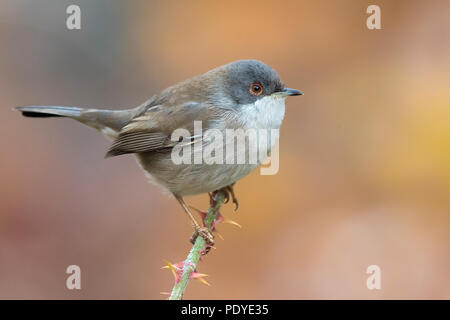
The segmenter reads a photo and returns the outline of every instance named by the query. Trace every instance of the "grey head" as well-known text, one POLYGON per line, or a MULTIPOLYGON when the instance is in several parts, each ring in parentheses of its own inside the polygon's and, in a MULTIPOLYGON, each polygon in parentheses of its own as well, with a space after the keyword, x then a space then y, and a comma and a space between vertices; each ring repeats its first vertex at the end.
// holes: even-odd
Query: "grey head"
POLYGON ((298 90, 286 88, 276 71, 262 62, 257 60, 238 60, 211 70, 201 75, 186 80, 166 89, 153 101, 153 105, 164 103, 172 104, 190 101, 203 102, 207 102, 220 108, 231 109, 237 108, 241 105, 252 104, 258 100, 271 95, 289 96, 302 95, 303 93, 298 90))
MULTIPOLYGON (((210 71, 204 75, 208 79, 214 78, 220 82, 222 99, 224 94, 229 101, 230 98, 235 106, 255 103, 259 99, 272 95, 291 96, 303 94, 299 90, 286 88, 277 72, 267 65, 260 61, 256 60, 239 60, 210 71)), ((218 94, 213 91, 209 94, 218 94)))

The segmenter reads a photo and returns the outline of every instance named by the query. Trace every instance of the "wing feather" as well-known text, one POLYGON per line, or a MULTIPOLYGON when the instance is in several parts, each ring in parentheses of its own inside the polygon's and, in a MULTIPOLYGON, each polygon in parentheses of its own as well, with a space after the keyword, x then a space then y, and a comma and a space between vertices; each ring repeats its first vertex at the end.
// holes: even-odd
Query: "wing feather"
POLYGON ((130 121, 119 133, 118 137, 111 146, 105 156, 108 157, 131 153, 140 153, 173 148, 179 141, 172 141, 170 138, 174 130, 181 128, 188 130, 191 134, 191 139, 184 140, 183 143, 192 143, 198 139, 202 139, 202 135, 198 136, 194 136, 194 121, 202 121, 203 130, 207 130, 212 123, 220 118, 218 111, 199 102, 186 102, 172 105, 160 105, 150 106, 146 111, 130 121))
POLYGON ((109 157, 116 156, 129 153, 134 153, 145 152, 163 148, 165 147, 169 147, 168 142, 170 142, 169 137, 163 133, 157 132, 134 132, 124 133, 120 134, 118 138, 114 142, 109 149, 105 157, 109 157))

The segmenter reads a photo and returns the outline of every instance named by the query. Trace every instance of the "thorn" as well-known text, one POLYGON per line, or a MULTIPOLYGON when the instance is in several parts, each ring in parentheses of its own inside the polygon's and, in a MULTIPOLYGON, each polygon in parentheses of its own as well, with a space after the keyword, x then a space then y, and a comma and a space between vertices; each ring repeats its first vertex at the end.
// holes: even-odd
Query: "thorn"
POLYGON ((191 275, 191 279, 196 279, 204 277, 208 277, 209 275, 207 274, 195 272, 194 271, 191 275))
POLYGON ((206 285, 211 286, 204 278, 209 276, 206 274, 201 273, 193 272, 190 276, 191 279, 195 279, 201 282, 206 285))
POLYGON ((174 265, 172 263, 165 259, 163 259, 166 264, 166 265, 161 268, 164 269, 170 269, 174 276, 176 275, 176 271, 174 265))
POLYGON ((225 219, 221 222, 224 223, 234 225, 240 228, 242 228, 242 226, 238 223, 230 219, 225 219))
MULTIPOLYGON (((167 260, 165 258, 164 260, 167 266, 163 266, 162 269, 170 269, 172 272, 175 279, 175 283, 177 283, 180 281, 182 273, 183 273, 183 269, 185 262, 183 261, 173 264, 167 260)), ((198 273, 195 269, 190 275, 190 279, 196 279, 205 284, 209 286, 211 285, 205 280, 203 278, 208 276, 209 275, 202 273, 198 273)), ((168 294, 166 293, 160 293, 163 294, 168 294)))
POLYGON ((217 235, 221 240, 225 240, 223 236, 221 235, 217 229, 218 228, 215 228, 215 232, 217 235))
POLYGON ((184 261, 178 262, 180 263, 173 264, 169 261, 165 259, 162 259, 165 261, 166 265, 167 266, 163 266, 162 269, 170 269, 174 277, 175 281, 175 283, 178 283, 180 281, 182 272, 182 268, 184 263, 184 261))
MULTIPOLYGON (((215 226, 224 220, 224 218, 220 211, 217 214, 216 219, 212 221, 210 228, 211 231, 215 231, 215 226)), ((203 226, 206 226, 205 220, 206 218, 207 212, 201 210, 190 205, 189 204, 189 208, 197 212, 200 216, 202 220, 203 226)), ((213 213, 216 214, 216 213, 217 212, 213 213)))
POLYGON ((206 212, 195 207, 191 205, 188 205, 189 208, 194 210, 195 211, 203 218, 205 217, 207 212, 206 212))
POLYGON ((190 205, 188 207, 198 213, 201 218, 203 225, 204 226, 206 226, 205 221, 207 213, 207 212, 201 210, 197 208, 190 205))
POLYGON ((212 285, 205 280, 206 279, 201 278, 197 279, 202 283, 208 286, 210 286, 212 285))

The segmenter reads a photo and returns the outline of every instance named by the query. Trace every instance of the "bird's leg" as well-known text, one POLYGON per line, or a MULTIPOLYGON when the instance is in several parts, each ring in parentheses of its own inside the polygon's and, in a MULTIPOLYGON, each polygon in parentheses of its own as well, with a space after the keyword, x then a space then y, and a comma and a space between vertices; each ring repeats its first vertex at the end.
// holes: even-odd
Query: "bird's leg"
POLYGON ((235 206, 234 211, 238 211, 237 210, 239 206, 237 198, 235 195, 234 190, 233 188, 235 183, 232 184, 221 189, 226 195, 225 202, 226 204, 229 200, 231 194, 231 198, 235 206))
POLYGON ((207 253, 208 252, 210 247, 214 245, 214 236, 210 230, 206 227, 201 227, 195 219, 183 199, 183 198, 175 195, 175 197, 181 205, 191 221, 192 224, 194 228, 194 232, 190 239, 191 243, 193 243, 194 244, 197 237, 200 236, 203 238, 208 246, 206 247, 208 248, 205 253, 207 253))

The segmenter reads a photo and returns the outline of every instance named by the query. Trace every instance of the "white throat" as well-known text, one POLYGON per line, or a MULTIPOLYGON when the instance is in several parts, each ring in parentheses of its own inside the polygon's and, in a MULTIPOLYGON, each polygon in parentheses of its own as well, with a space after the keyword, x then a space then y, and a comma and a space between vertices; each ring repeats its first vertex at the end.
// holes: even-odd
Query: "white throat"
POLYGON ((285 97, 275 96, 267 96, 263 98, 258 100, 254 104, 250 104, 243 106, 242 111, 242 120, 247 128, 260 129, 279 129, 283 120, 285 112, 285 97))

